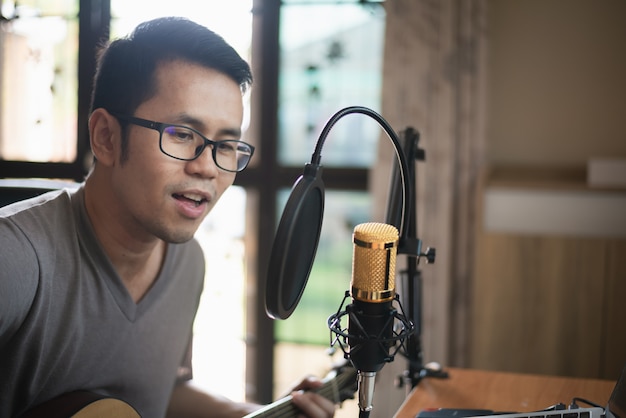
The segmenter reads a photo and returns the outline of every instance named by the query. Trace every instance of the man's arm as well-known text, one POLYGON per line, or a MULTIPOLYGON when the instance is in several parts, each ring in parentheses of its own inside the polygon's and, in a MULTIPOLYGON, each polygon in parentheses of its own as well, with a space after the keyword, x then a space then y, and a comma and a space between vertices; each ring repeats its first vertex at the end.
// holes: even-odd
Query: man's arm
MULTIPOLYGON (((207 393, 196 388, 190 383, 186 382, 176 386, 171 397, 167 415, 168 418, 240 418, 261 408, 261 405, 248 403, 237 403, 218 395, 207 393)), ((306 378, 295 388, 292 394, 292 401, 308 418, 329 418, 334 415, 335 405, 329 400, 307 389, 314 389, 322 385, 318 379, 306 378)))
POLYGON ((0 348, 6 343, 22 324, 28 313, 38 288, 39 266, 39 261, 32 247, 19 229, 11 221, 0 218, 0 298, 0 348))

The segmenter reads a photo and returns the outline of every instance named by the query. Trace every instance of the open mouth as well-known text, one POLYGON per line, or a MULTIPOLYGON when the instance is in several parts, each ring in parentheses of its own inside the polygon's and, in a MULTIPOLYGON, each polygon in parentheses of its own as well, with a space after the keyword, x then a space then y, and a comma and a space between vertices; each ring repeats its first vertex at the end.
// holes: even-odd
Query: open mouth
POLYGON ((186 194, 174 194, 173 197, 178 200, 182 201, 187 202, 196 206, 197 207, 206 202, 207 202, 207 199, 200 195, 188 193, 184 193, 186 194))

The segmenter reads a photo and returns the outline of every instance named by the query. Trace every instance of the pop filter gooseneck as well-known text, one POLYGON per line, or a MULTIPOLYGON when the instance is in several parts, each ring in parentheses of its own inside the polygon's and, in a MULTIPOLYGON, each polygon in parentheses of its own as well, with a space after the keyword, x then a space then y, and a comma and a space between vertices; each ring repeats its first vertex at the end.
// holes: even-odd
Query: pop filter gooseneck
POLYGON ((343 117, 349 114, 359 113, 373 118, 384 130, 393 143, 400 168, 403 192, 402 221, 400 228, 399 248, 402 248, 408 234, 406 230, 409 220, 412 188, 405 176, 408 171, 408 165, 398 137, 386 120, 373 110, 360 106, 352 106, 340 110, 329 119, 321 132, 310 163, 306 164, 303 174, 295 182, 280 220, 273 244, 269 262, 265 293, 266 311, 269 317, 275 319, 287 319, 294 311, 303 293, 311 271, 320 237, 324 208, 324 186, 321 177, 321 153, 323 145, 332 127, 343 117))

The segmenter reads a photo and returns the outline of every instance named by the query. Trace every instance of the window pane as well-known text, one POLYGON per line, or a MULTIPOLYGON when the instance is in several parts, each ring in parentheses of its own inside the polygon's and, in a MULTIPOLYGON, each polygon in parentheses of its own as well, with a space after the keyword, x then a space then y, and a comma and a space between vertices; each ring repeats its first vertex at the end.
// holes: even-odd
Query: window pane
POLYGON ((246 198, 246 189, 232 185, 222 196, 218 203, 204 221, 195 236, 203 249, 206 265, 205 284, 194 326, 193 363, 195 384, 204 389, 212 391, 235 400, 242 400, 245 396, 245 358, 244 323, 246 310, 244 286, 245 282, 245 247, 244 243, 246 198), (224 357, 224 353, 228 353, 228 361, 219 362, 215 360, 224 357))
MULTIPOLYGON (((348 106, 365 106, 378 111, 380 107, 384 27, 384 12, 382 6, 377 4, 286 4, 281 7, 280 28, 280 51, 281 57, 279 81, 279 162, 284 165, 299 165, 309 160, 324 124, 336 111, 348 106)), ((366 117, 355 115, 342 120, 332 131, 332 138, 324 143, 323 162, 325 166, 340 166, 363 167, 370 166, 374 160, 380 129, 376 123, 363 122, 366 117)))
MULTIPOLYGON (((329 346, 329 332, 326 322, 327 317, 336 312, 350 283, 353 245, 351 236, 355 225, 369 221, 371 217, 370 209, 371 205, 370 194, 363 192, 331 191, 326 190, 324 216, 319 244, 311 273, 302 298, 294 312, 286 321, 276 321, 276 337, 278 341, 329 346)), ((283 207, 289 195, 289 191, 285 191, 279 196, 283 203, 278 207, 283 207)))
POLYGON ((0 116, 0 158, 7 160, 28 161, 72 162, 76 159, 77 129, 77 61, 78 41, 77 0, 60 1, 24 1, 16 8, 14 2, 3 3, 2 14, 9 21, 3 21, 0 33, 1 68, 0 73, 0 89, 2 96, 0 116))
POLYGON ((27 17, 40 16, 40 17, 53 15, 58 16, 65 16, 69 18, 77 18, 79 5, 77 0, 22 0, 18 1, 14 0, 5 0, 0 3, 2 6, 2 16, 10 19, 14 17, 27 17))
MULTIPOLYGON (((154 18, 168 16, 179 16, 186 17, 198 23, 207 27, 221 36, 236 50, 243 59, 250 63, 251 59, 252 17, 252 0, 231 0, 227 2, 222 0, 177 0, 173 2, 169 0, 111 0, 111 14, 112 18, 110 36, 114 38, 127 35, 140 23, 154 18)), ((242 129, 244 133, 244 140, 249 140, 245 137, 250 121, 250 94, 246 93, 244 97, 244 119, 242 129)), ((254 158, 251 162, 252 166, 256 163, 254 158)))
MULTIPOLYGON (((245 213, 247 198, 245 189, 232 185, 224 194, 198 230, 196 236, 203 249, 206 262, 205 286, 194 326, 193 358, 194 382, 198 387, 215 392, 235 400, 243 400, 245 396, 245 357, 244 324, 246 311, 244 286, 245 282, 245 213), (219 362, 215 360, 224 357, 224 353, 228 353, 228 361, 219 362)), ((252 27, 252 0, 223 1, 219 0, 178 0, 174 2, 167 0, 111 0, 111 38, 128 35, 141 22, 163 16, 183 16, 207 27, 219 34, 236 49, 241 56, 249 61, 252 27)), ((246 115, 250 113, 246 102, 246 115)), ((244 120, 244 131, 248 120, 244 120)))
MULTIPOLYGON (((327 318, 337 311, 350 284, 353 246, 351 238, 355 225, 371 220, 371 199, 367 192, 332 191, 326 190, 324 217, 320 239, 312 270, 303 295, 294 312, 288 319, 274 322, 277 340, 274 350, 275 363, 274 394, 277 398, 305 375, 325 376, 333 367, 343 361, 343 351, 337 350, 330 356, 330 332, 327 326, 327 318)), ((356 400, 343 402, 341 408, 336 411, 336 418, 354 417, 358 415, 358 405, 356 400)), ((285 190, 279 196, 280 202, 279 207, 284 207, 290 192, 285 190)))
POLYGON ((218 0, 177 0, 173 2, 169 0, 111 0, 111 13, 112 17, 111 36, 115 37, 129 33, 138 24, 144 21, 158 17, 167 16, 181 16, 189 18, 200 24, 204 25, 224 37, 239 53, 245 59, 249 60, 252 29, 252 0, 232 0, 228 1, 218 0))

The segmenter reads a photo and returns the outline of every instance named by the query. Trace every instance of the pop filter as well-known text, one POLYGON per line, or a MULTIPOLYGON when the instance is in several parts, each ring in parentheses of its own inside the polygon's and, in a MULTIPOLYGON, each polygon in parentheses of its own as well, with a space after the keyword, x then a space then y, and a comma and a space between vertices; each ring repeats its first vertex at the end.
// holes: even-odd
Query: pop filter
POLYGON ((320 235, 323 218, 324 206, 324 186, 321 177, 321 166, 310 163, 305 166, 303 175, 299 177, 293 187, 280 220, 270 257, 266 287, 266 312, 272 319, 286 319, 293 313, 304 291, 315 257, 320 235))
POLYGON ((337 112, 328 120, 319 137, 310 163, 305 166, 304 173, 298 179, 294 185, 280 220, 270 256, 265 292, 266 312, 271 319, 287 319, 295 309, 303 293, 311 271, 320 237, 324 208, 324 186, 321 177, 321 150, 332 127, 344 116, 356 113, 363 114, 372 118, 383 128, 392 142, 399 161, 403 194, 403 204, 401 208, 400 249, 405 242, 409 213, 408 205, 411 201, 411 182, 406 180, 404 174, 408 172, 407 163, 397 136, 386 120, 373 110, 360 106, 345 107, 337 112))

